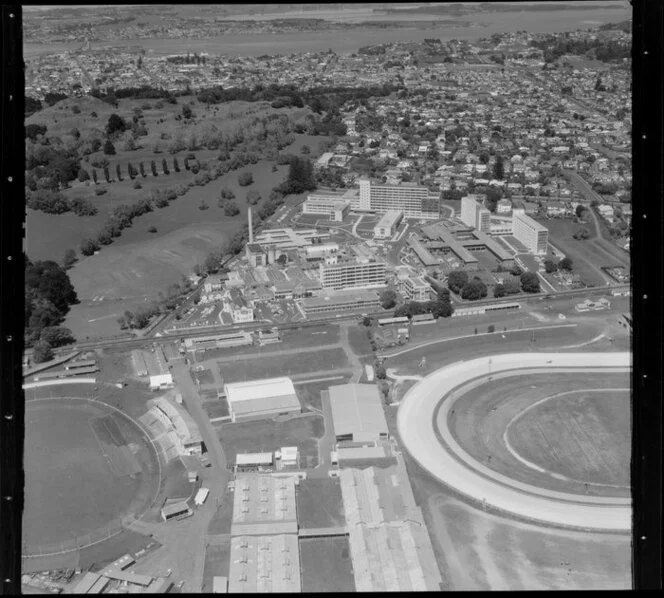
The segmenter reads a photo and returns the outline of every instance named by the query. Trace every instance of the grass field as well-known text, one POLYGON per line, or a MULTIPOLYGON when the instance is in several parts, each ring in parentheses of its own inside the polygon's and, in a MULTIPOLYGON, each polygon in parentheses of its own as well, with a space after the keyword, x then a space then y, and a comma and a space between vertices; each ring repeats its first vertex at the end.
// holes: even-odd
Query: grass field
POLYGON ((359 356, 371 355, 372 351, 371 346, 367 333, 367 328, 359 325, 355 326, 351 325, 348 330, 348 335, 349 343, 353 351, 359 356))
POLYGON ((300 466, 308 468, 315 467, 318 463, 317 439, 323 436, 324 430, 324 424, 322 416, 312 415, 283 421, 276 421, 268 420, 228 424, 224 423, 217 427, 218 434, 225 454, 229 464, 234 464, 236 455, 240 453, 273 451, 285 446, 298 446, 300 453, 300 466))
POLYGON ((327 592, 356 592, 352 567, 352 563, 349 552, 348 537, 331 537, 323 538, 299 539, 302 586, 302 592, 308 593, 327 592))
POLYGON ((102 453, 90 423, 97 418, 109 416, 110 411, 101 405, 79 400, 61 399, 27 403, 26 412, 25 468, 26 487, 23 541, 30 551, 55 552, 65 544, 79 539, 79 544, 106 536, 110 528, 118 525, 122 516, 129 512, 141 512, 152 502, 158 481, 154 469, 156 457, 137 429, 131 436, 130 425, 116 419, 127 442, 143 441, 143 447, 134 454, 142 466, 142 474, 121 477, 114 475, 108 461, 102 453))
POLYGON ((348 367, 347 357, 343 349, 338 348, 334 349, 324 349, 307 353, 298 353, 289 355, 275 356, 262 359, 238 359, 238 361, 231 361, 219 362, 219 371, 225 383, 281 376, 285 376, 348 367))
POLYGON ((311 407, 316 410, 322 410, 321 391, 327 390, 330 386, 344 384, 350 380, 351 376, 347 375, 346 376, 340 375, 338 378, 316 382, 308 383, 296 383, 295 386, 298 397, 301 403, 304 407, 311 407))
POLYGON ((343 505, 340 482, 334 478, 325 478, 323 479, 308 479, 300 482, 296 489, 298 524, 302 529, 336 527, 346 524, 343 512, 343 505))
POLYGON ((457 392, 463 394, 448 417, 448 424, 459 444, 478 461, 501 473, 525 482, 560 491, 586 493, 585 482, 592 482, 599 485, 589 486, 588 493, 594 495, 629 496, 630 425, 628 392, 609 392, 613 388, 629 388, 629 374, 585 373, 515 375, 486 382, 467 391, 462 388, 457 392), (508 450, 502 437, 506 427, 509 431, 508 440, 518 455, 546 470, 578 481, 562 480, 523 465, 508 450), (547 401, 524 413, 527 408, 547 397, 568 392, 576 393, 547 401), (583 392, 587 389, 606 389, 600 393, 583 392), (600 484, 624 486, 616 488, 600 484))
POLYGON ((550 400, 531 410, 513 423, 508 432, 508 438, 515 450, 527 460, 542 465, 544 460, 546 468, 570 478, 600 484, 629 486, 631 446, 630 429, 630 402, 625 392, 586 393, 582 390, 576 394, 550 400))

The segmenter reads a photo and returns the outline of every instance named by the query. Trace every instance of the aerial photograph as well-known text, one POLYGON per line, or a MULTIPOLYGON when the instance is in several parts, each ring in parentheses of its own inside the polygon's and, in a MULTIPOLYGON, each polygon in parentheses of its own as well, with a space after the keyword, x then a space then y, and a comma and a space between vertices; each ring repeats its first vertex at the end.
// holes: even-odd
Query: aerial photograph
POLYGON ((597 590, 633 589, 631 458, 632 8, 623 0, 539 2, 68 5, 21 7, 25 77, 25 351, 22 362, 25 415, 21 588, 23 594, 597 590))

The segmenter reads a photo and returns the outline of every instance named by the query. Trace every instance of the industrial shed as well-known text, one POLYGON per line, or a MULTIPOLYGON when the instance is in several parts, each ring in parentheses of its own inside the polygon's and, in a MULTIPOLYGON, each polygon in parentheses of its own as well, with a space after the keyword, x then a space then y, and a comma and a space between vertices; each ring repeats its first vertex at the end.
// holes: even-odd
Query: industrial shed
POLYGON ((388 428, 378 389, 375 385, 365 384, 343 384, 329 387, 329 394, 334 432, 337 441, 351 440, 356 441, 373 441, 388 437, 388 428))
POLYGON ((301 412, 301 406, 291 379, 287 377, 267 379, 245 382, 231 383, 224 386, 229 406, 232 422, 268 418, 276 415, 301 412))

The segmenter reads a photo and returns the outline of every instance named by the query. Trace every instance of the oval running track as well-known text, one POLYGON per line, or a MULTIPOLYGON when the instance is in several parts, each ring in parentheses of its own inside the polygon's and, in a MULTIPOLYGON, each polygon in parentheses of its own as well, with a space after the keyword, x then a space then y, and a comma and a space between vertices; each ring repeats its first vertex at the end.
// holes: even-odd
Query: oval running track
POLYGON ((611 531, 630 531, 632 518, 631 499, 621 498, 591 497, 551 491, 514 481, 489 469, 468 455, 454 440, 446 425, 441 425, 438 431, 446 444, 441 443, 434 428, 434 420, 447 422, 446 414, 453 401, 445 401, 455 388, 473 379, 502 372, 527 370, 568 371, 625 371, 631 369, 631 354, 627 352, 609 353, 523 353, 498 355, 460 362, 444 367, 429 375, 409 390, 399 407, 397 425, 402 445, 419 464, 442 483, 475 500, 480 501, 497 509, 524 518, 558 526, 611 531))

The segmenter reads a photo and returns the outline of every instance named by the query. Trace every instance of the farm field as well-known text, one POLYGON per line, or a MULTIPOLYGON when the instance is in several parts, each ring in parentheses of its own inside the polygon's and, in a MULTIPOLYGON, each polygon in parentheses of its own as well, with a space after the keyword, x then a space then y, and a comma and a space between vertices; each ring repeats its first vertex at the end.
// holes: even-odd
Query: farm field
POLYGON ((327 538, 304 538, 299 540, 302 586, 302 592, 306 593, 329 592, 356 592, 348 541, 348 537, 329 537, 327 538))
POLYGON ((301 529, 337 527, 345 525, 345 518, 343 512, 343 503, 340 483, 338 478, 324 478, 302 480, 296 488, 298 524, 301 529))
POLYGON ((55 552, 76 543, 83 545, 102 538, 118 528, 122 517, 129 512, 139 513, 152 503, 156 489, 156 457, 142 433, 114 416, 122 431, 124 444, 140 442, 135 456, 141 464, 142 474, 116 476, 103 453, 90 423, 113 412, 101 404, 72 399, 54 399, 43 401, 28 401, 26 412, 25 468, 26 476, 26 488, 23 539, 28 551, 55 552))
POLYGON ((318 463, 318 453, 316 439, 322 437, 324 430, 323 418, 317 414, 280 421, 266 420, 237 423, 226 423, 216 427, 226 457, 229 464, 234 464, 237 453, 273 451, 285 446, 298 446, 300 453, 300 467, 307 468, 315 467, 318 463))
POLYGON ((235 361, 229 361, 219 362, 219 371, 225 383, 282 376, 288 376, 313 372, 330 370, 349 367, 347 356, 341 347, 334 349, 323 349, 306 353, 296 353, 288 355, 273 355, 268 358, 247 360, 246 356, 235 361))

